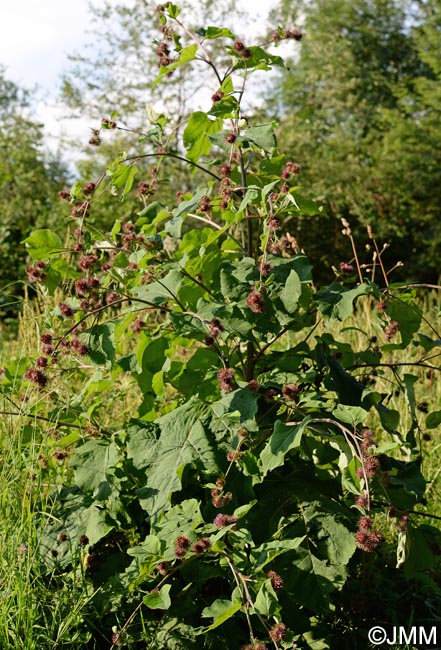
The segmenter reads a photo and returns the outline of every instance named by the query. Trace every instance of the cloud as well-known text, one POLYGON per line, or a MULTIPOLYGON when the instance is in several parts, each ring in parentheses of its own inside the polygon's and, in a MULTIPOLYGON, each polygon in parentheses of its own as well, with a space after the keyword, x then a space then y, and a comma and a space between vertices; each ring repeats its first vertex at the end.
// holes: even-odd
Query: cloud
POLYGON ((70 0, 42 0, 38 3, 33 0, 14 0, 10 2, 2 2, 0 8, 0 62, 7 68, 7 76, 18 83, 29 86, 37 83, 47 88, 55 85, 57 78, 67 59, 67 53, 76 48, 86 37, 85 33, 88 17, 87 0, 75 0, 75 4, 70 0))

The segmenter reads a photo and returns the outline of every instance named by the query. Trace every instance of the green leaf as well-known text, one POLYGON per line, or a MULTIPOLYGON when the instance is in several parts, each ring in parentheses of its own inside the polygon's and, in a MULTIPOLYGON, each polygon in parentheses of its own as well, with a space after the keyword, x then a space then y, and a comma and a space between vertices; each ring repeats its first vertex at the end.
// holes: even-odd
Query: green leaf
POLYGON ((90 544, 94 544, 105 537, 114 527, 114 524, 108 519, 107 509, 98 507, 95 505, 88 509, 88 514, 87 523, 84 534, 88 537, 90 544))
POLYGON ((406 435, 406 442, 414 449, 416 445, 415 431, 418 427, 418 421, 416 415, 416 402, 414 385, 418 380, 417 376, 405 373, 402 379, 405 391, 406 399, 409 407, 411 423, 406 435))
POLYGON ((139 558, 143 562, 152 558, 156 559, 162 556, 162 547, 161 540, 156 536, 150 534, 139 544, 131 548, 127 549, 127 555, 139 558))
POLYGON ((141 372, 148 370, 152 375, 158 372, 162 369, 165 359, 165 353, 169 346, 168 341, 163 337, 152 339, 142 331, 139 336, 139 340, 136 351, 136 359, 141 372))
POLYGON ((401 339, 401 344, 392 343, 383 346, 383 350, 402 349, 406 348, 420 327, 422 318, 421 312, 418 306, 412 301, 406 302, 403 300, 392 296, 388 300, 387 313, 390 317, 392 321, 398 322, 401 339))
POLYGON ((181 230, 184 217, 187 213, 195 210, 198 206, 202 197, 207 194, 209 188, 198 188, 191 198, 181 202, 178 206, 172 213, 172 217, 166 225, 165 230, 171 237, 181 237, 181 230))
POLYGON ((156 124, 156 123, 161 116, 161 114, 155 111, 155 110, 150 104, 146 104, 146 112, 147 118, 152 124, 156 124))
POLYGON ((392 433, 396 432, 400 423, 400 415, 399 411, 392 409, 387 408, 380 404, 377 408, 380 418, 382 424, 387 431, 392 433))
POLYGON ((215 416, 219 422, 219 426, 212 424, 213 431, 223 427, 223 420, 233 417, 240 425, 249 431, 256 431, 258 427, 255 420, 258 410, 258 395, 246 389, 241 388, 227 394, 219 401, 212 404, 211 407, 215 416))
POLYGON ((145 605, 151 609, 155 609, 166 610, 170 608, 171 604, 171 599, 169 593, 171 589, 171 584, 165 584, 158 592, 154 591, 149 593, 144 596, 143 601, 145 605))
POLYGON ((74 480, 76 485, 88 492, 93 492, 97 490, 101 484, 107 482, 107 473, 109 469, 114 467, 119 461, 119 454, 118 449, 113 441, 97 440, 89 440, 82 445, 76 448, 70 462, 70 466, 74 468, 74 480))
POLYGON ((332 411, 332 415, 337 419, 347 424, 354 426, 365 423, 368 412, 364 409, 360 407, 355 406, 351 406, 340 404, 332 411))
POLYGON ((260 461, 264 477, 267 473, 284 464, 285 456, 290 450, 300 447, 303 432, 309 423, 311 419, 308 415, 301 423, 293 425, 288 425, 279 420, 276 420, 273 433, 260 455, 260 461))
POLYGON ((121 199, 130 191, 133 185, 135 177, 138 172, 138 168, 132 164, 120 163, 112 173, 112 184, 119 189, 123 187, 123 190, 121 194, 121 199))
POLYGON ((251 555, 256 571, 260 571, 277 557, 298 548, 306 538, 304 534, 303 536, 297 537, 293 539, 283 540, 277 540, 263 543, 262 545, 257 548, 251 550, 251 555))
POLYGON ((133 462, 133 466, 137 469, 143 469, 149 466, 156 460, 157 454, 157 442, 160 431, 159 426, 155 423, 145 423, 140 421, 139 424, 133 424, 128 428, 127 435, 127 458, 133 462))
POLYGON ((280 294, 280 297, 285 308, 289 314, 293 314, 297 310, 299 299, 302 293, 302 287, 300 279, 296 271, 292 269, 280 294))
POLYGON ((301 503, 302 520, 308 536, 308 543, 294 552, 294 558, 290 560, 290 571, 288 575, 284 574, 285 586, 291 591, 298 602, 314 611, 323 611, 334 609, 333 600, 333 592, 342 588, 346 580, 348 569, 348 563, 356 549, 354 535, 344 524, 340 519, 339 515, 323 510, 321 505, 317 502, 301 503))
POLYGON ((232 96, 227 95, 217 102, 215 102, 209 112, 209 114, 218 118, 232 118, 236 117, 239 108, 239 104, 236 98, 232 96))
POLYGON ((237 139, 244 142, 248 141, 268 153, 271 153, 277 146, 277 141, 272 124, 266 124, 247 128, 243 136, 237 139))
POLYGON ((60 253, 64 248, 62 241, 57 234, 48 229, 42 229, 33 232, 29 237, 22 241, 26 246, 28 253, 33 259, 40 260, 46 259, 60 253))
POLYGON ((249 187, 246 191, 245 195, 242 200, 238 209, 239 213, 243 212, 248 205, 252 203, 258 198, 259 194, 259 192, 257 188, 249 187))
POLYGON ((72 563, 72 543, 77 544, 82 535, 87 535, 90 544, 95 544, 105 537, 115 526, 106 509, 100 504, 94 502, 91 496, 85 494, 76 486, 59 488, 54 510, 50 518, 45 518, 46 522, 40 531, 40 554, 44 564, 49 570, 55 568, 54 563, 57 569, 66 568, 72 563), (63 544, 59 544, 59 536, 62 531, 70 542, 63 544), (58 554, 55 560, 52 554, 53 548, 57 548, 58 554))
POLYGON ((210 631, 220 626, 240 610, 242 605, 239 599, 233 602, 230 600, 217 599, 212 604, 212 605, 203 609, 201 616, 205 618, 213 617, 214 619, 213 623, 207 628, 205 628, 204 632, 210 631))
POLYGON ((225 130, 221 130, 216 133, 209 135, 209 141, 213 144, 220 148, 225 152, 229 152, 231 148, 231 144, 228 143, 225 138, 229 131, 225 130))
POLYGON ((352 406, 359 406, 362 401, 362 395, 366 387, 345 370, 342 367, 332 354, 323 338, 316 346, 315 354, 320 367, 325 370, 325 384, 328 389, 337 392, 341 404, 352 406))
POLYGON ((276 593, 273 588, 271 584, 270 579, 264 582, 259 591, 254 602, 255 608, 259 613, 265 616, 272 616, 276 614, 279 609, 279 605, 276 593))
POLYGON ((254 507, 257 502, 257 500, 252 500, 251 502, 243 505, 235 509, 233 514, 239 519, 245 517, 248 512, 254 507))
POLYGON ((323 215, 324 213, 323 207, 319 205, 315 202, 302 196, 295 192, 290 192, 287 196, 288 200, 290 200, 296 208, 299 214, 303 216, 310 216, 323 215))
POLYGON ((441 339, 432 339, 428 336, 420 332, 418 332, 418 336, 420 340, 420 344, 423 348, 425 352, 429 352, 431 350, 435 347, 440 347, 441 345, 441 339))
POLYGON ((420 572, 429 570, 435 566, 436 558, 433 549, 440 545, 440 535, 439 530, 425 524, 420 525, 418 528, 414 528, 409 522, 400 542, 400 553, 398 560, 408 579, 414 578, 420 572))
POLYGON ((170 504, 171 495, 181 487, 182 472, 186 465, 194 463, 202 470, 207 473, 218 471, 213 448, 213 441, 209 439, 201 420, 206 407, 193 397, 186 403, 158 419, 157 423, 160 428, 160 436, 155 446, 155 461, 146 471, 147 485, 140 500, 141 506, 148 511, 152 521, 156 521, 161 511, 168 508, 170 504))
POLYGON ((413 509, 417 503, 423 499, 426 488, 426 482, 421 472, 420 464, 419 460, 406 462, 395 459, 388 456, 382 456, 382 469, 388 472, 389 479, 388 492, 389 497, 393 506, 404 511, 413 509))
MULTIPOLYGON (((284 60, 279 56, 271 55, 262 48, 258 46, 253 46, 249 48, 251 56, 246 59, 241 59, 237 60, 234 66, 234 70, 243 69, 252 70, 250 69, 270 70, 273 65, 284 67, 284 60)), ((238 53, 234 52, 235 56, 238 53)))
POLYGON ((221 119, 210 120, 206 113, 201 111, 196 111, 191 115, 183 134, 183 141, 187 151, 187 158, 193 162, 197 162, 201 156, 208 154, 211 149, 210 135, 215 133, 222 129, 223 123, 221 119))
POLYGON ((180 51, 178 60, 175 61, 169 65, 161 67, 159 74, 153 83, 153 87, 155 87, 163 77, 184 64, 194 59, 196 55, 198 50, 198 45, 196 44, 187 46, 180 51))
POLYGON ((431 429, 433 429, 437 427, 441 424, 441 410, 439 411, 435 411, 431 413, 427 416, 425 424, 426 428, 431 429))
POLYGON ((319 312, 329 318, 334 318, 344 322, 353 312, 353 301, 358 297, 362 295, 367 295, 371 293, 370 285, 362 284, 353 289, 349 290, 335 282, 329 286, 320 290, 314 295, 314 299, 317 304, 319 312))
POLYGON ((115 349, 113 343, 113 334, 114 324, 103 324, 101 325, 95 325, 87 332, 80 334, 79 338, 86 343, 88 350, 88 357, 96 364, 102 366, 110 367, 115 358, 115 349))
POLYGON ((206 28, 199 28, 196 32, 197 34, 206 39, 214 39, 222 37, 230 38, 234 40, 235 36, 229 29, 225 28, 221 28, 214 26, 209 26, 206 28))
POLYGON ((178 289, 183 281, 183 275, 178 269, 172 269, 163 279, 155 281, 147 285, 138 286, 133 288, 132 292, 134 299, 139 298, 139 299, 155 305, 159 305, 170 300, 174 300, 178 289))
POLYGON ((203 518, 200 511, 200 505, 198 501, 194 499, 188 499, 174 506, 160 516, 157 521, 152 524, 152 528, 164 542, 170 545, 170 541, 181 535, 191 537, 194 530, 203 523, 203 518))

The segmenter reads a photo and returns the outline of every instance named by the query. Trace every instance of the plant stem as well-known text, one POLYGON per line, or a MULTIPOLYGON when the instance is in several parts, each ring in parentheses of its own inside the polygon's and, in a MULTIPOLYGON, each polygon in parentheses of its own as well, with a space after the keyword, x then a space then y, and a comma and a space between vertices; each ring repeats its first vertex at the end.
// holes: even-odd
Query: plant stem
POLYGON ((140 154, 132 156, 127 157, 121 161, 122 163, 127 162, 134 160, 138 160, 143 158, 156 157, 164 157, 173 158, 189 164, 195 167, 208 174, 218 181, 220 182, 222 179, 217 175, 201 165, 183 156, 170 152, 157 152, 153 153, 145 154, 140 154))

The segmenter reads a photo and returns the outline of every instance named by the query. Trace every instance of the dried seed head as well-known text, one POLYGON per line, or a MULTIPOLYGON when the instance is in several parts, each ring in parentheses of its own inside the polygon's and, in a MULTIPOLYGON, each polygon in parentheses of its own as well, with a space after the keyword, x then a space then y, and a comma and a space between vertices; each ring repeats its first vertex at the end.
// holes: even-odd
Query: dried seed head
POLYGON ((223 164, 220 168, 220 175, 223 177, 229 177, 231 174, 232 168, 230 164, 226 163, 227 164, 223 164))
POLYGON ((180 536, 176 539, 175 544, 175 549, 174 553, 177 558, 181 558, 184 557, 190 545, 190 540, 185 536, 180 536))
POLYGON ((372 552, 378 547, 382 540, 381 534, 377 531, 369 532, 365 530, 359 530, 355 535, 356 545, 362 550, 366 552, 372 552))
POLYGON ((258 291, 255 287, 248 296, 245 302, 252 312, 257 313, 262 313, 265 309, 265 302, 263 297, 264 295, 262 291, 258 291))
POLYGON ((283 580, 279 574, 272 570, 271 570, 266 573, 267 578, 270 578, 272 587, 277 591, 282 589, 284 584, 283 580))
POLYGON ((85 184, 82 189, 84 194, 87 195, 93 194, 96 188, 96 184, 93 182, 88 182, 90 183, 85 184))
POLYGON ((269 635, 272 641, 278 641, 283 639, 286 635, 287 631, 287 627, 282 623, 278 623, 269 631, 269 635))
POLYGON ((176 540, 175 544, 189 549, 190 543, 189 539, 185 536, 179 536, 176 540))
POLYGON ((245 46, 243 42, 239 40, 238 40, 234 42, 233 47, 237 52, 242 52, 245 48, 245 46))
POLYGON ((364 531, 368 530, 372 528, 373 522, 372 518, 368 516, 364 516, 359 520, 358 525, 359 530, 364 530, 364 531))
POLYGON ((225 392, 229 392, 233 389, 234 379, 234 369, 230 368, 224 368, 219 370, 217 374, 218 381, 220 386, 221 390, 225 392))
POLYGON ((389 340, 395 336, 399 330, 399 323, 396 321, 392 321, 385 327, 384 331, 385 339, 389 340))
POLYGON ((65 189, 61 191, 60 191, 58 195, 60 200, 70 201, 72 198, 70 191, 71 190, 65 189))
POLYGON ((211 98, 213 103, 219 102, 224 96, 224 94, 223 92, 219 90, 213 94, 211 98))
POLYGON ((284 34, 285 38, 289 39, 293 39, 297 41, 301 40, 303 35, 301 30, 296 28, 292 28, 294 29, 285 29, 284 34))
POLYGON ((215 518, 213 522, 216 527, 221 528, 231 524, 236 524, 238 520, 236 516, 224 514, 219 513, 215 518))
POLYGON ((193 544, 192 550, 197 554, 200 554, 205 552, 209 549, 211 544, 209 539, 207 538, 202 538, 193 544))
POLYGON ((38 357, 36 361, 36 365, 38 368, 42 368, 42 369, 47 367, 48 361, 47 357, 43 356, 39 357, 38 357))
POLYGON ((271 273, 272 267, 270 263, 268 263, 261 261, 258 267, 260 272, 262 276, 267 276, 271 273))
POLYGON ((59 306, 60 311, 63 316, 68 317, 72 316, 74 312, 71 306, 65 303, 60 303, 59 306))
POLYGON ((344 273, 348 273, 349 274, 354 272, 354 266, 350 264, 343 262, 342 261, 339 265, 339 269, 344 273))
POLYGON ((242 454, 240 451, 236 450, 232 450, 227 453, 227 460, 230 462, 232 462, 241 458, 242 454))
POLYGON ((258 381, 254 379, 253 379, 249 381, 248 384, 247 388, 252 392, 258 392, 260 388, 260 385, 258 381))
POLYGON ((287 400, 293 400, 298 393, 299 393, 299 389, 297 385, 298 384, 293 383, 286 386, 282 389, 282 393, 283 397, 287 400))

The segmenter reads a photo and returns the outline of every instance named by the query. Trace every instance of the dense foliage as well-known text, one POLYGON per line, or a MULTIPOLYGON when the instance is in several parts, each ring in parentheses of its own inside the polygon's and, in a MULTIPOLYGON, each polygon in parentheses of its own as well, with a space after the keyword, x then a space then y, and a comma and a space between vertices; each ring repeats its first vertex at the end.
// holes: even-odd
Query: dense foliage
POLYGON ((2 153, 0 161, 0 208, 2 217, 0 227, 0 317, 16 313, 19 298, 23 293, 23 279, 26 256, 26 252, 21 242, 34 228, 55 224, 61 213, 57 196, 60 184, 65 180, 65 171, 60 163, 55 160, 46 160, 42 151, 42 127, 29 118, 29 95, 7 79, 0 68, 0 149, 2 153))
POLYGON ((281 121, 280 132, 288 153, 301 154, 304 179, 310 193, 325 202, 329 219, 312 224, 299 222, 296 235, 303 246, 320 261, 323 274, 344 255, 345 243, 340 234, 339 218, 344 217, 349 220, 358 238, 367 240, 366 225, 370 225, 377 236, 391 245, 384 257, 389 268, 400 262, 405 264, 395 277, 422 282, 438 283, 440 247, 439 117, 441 108, 439 90, 440 54, 440 3, 428 1, 415 3, 404 0, 329 0, 314 2, 294 2, 282 2, 279 10, 287 19, 300 18, 305 34, 298 56, 294 58, 276 86, 272 102, 281 121), (331 260, 317 235, 324 231, 328 242, 332 240, 335 252, 331 260))
MULTIPOLYGON (((410 288, 389 285, 385 273, 372 282, 347 263, 342 271, 347 279, 316 289, 311 265, 288 230, 299 219, 309 220, 322 209, 301 196, 297 186, 299 163, 278 150, 273 123, 254 124, 243 118, 241 106, 250 74, 284 64, 269 46, 282 40, 301 41, 301 31, 285 26, 272 33, 266 46, 245 44, 228 29, 210 26, 191 31, 180 20, 178 8, 169 2, 157 10, 164 38, 154 44, 160 65, 156 83, 172 83, 175 70, 204 65, 212 70, 212 87, 207 93, 208 110, 192 112, 185 124, 182 149, 171 149, 173 121, 149 107, 150 130, 142 135, 134 153, 122 153, 98 179, 76 183, 60 194, 69 204, 72 237, 66 252, 62 238, 48 228, 35 231, 25 241, 41 292, 56 295, 58 303, 41 334, 39 352, 5 368, 1 389, 13 405, 16 376, 22 374, 30 411, 36 419, 47 400, 52 400, 55 451, 40 460, 43 467, 55 461, 66 466, 66 474, 54 493, 51 515, 40 520, 40 571, 56 584, 87 585, 91 608, 80 623, 84 648, 118 647, 168 649, 293 648, 366 647, 368 627, 408 622, 409 607, 429 625, 435 622, 432 606, 441 596, 437 578, 440 530, 419 520, 418 509, 425 499, 425 482, 420 469, 420 428, 415 413, 413 364, 435 371, 429 360, 441 343, 438 333, 421 334, 422 316, 410 288), (165 206, 160 189, 169 181, 162 164, 170 156, 202 172, 204 181, 165 206), (375 372, 390 371, 393 388, 408 403, 409 417, 404 421, 372 384, 375 372), (333 322, 346 320, 356 309, 364 342, 357 350, 333 336, 333 322), (116 218, 110 232, 101 232, 93 223, 94 204, 105 190, 113 196, 116 218), (382 341, 363 335, 362 313, 367 301, 376 304, 382 341), (397 349, 413 361, 380 369, 383 352, 397 349), (50 389, 55 377, 80 387, 77 392, 50 389), (211 56, 212 42, 222 43, 224 68, 211 56), (139 206, 126 216, 125 200, 134 193, 139 206), (148 174, 139 161, 151 160, 148 174)), ((115 114, 105 117, 93 135, 99 142, 118 126, 115 114)), ((435 428, 441 421, 439 410, 428 415, 424 428, 435 428)), ((349 226, 344 223, 346 236, 354 242, 349 226)))

